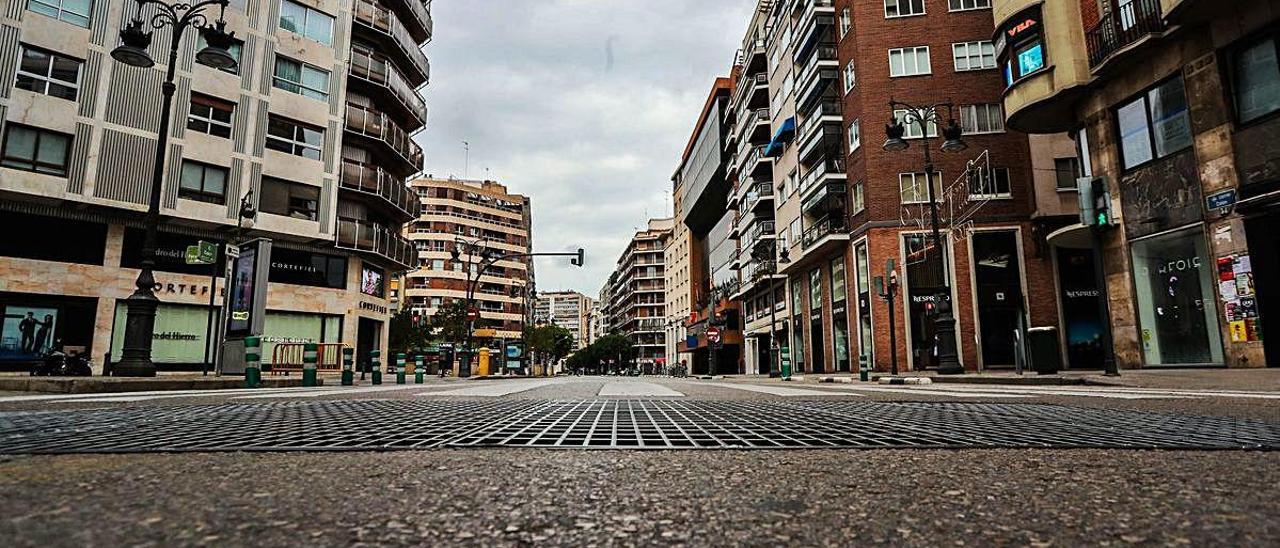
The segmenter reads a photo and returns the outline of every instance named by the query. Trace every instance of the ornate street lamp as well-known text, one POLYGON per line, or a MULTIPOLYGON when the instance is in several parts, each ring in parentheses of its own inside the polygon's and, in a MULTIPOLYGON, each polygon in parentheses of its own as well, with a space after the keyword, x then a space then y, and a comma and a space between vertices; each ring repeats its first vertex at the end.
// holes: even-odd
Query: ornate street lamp
POLYGON ((965 371, 959 361, 955 333, 955 320, 950 299, 950 285, 947 267, 947 255, 941 235, 938 213, 938 202, 931 176, 935 170, 930 150, 929 124, 941 125, 943 121, 939 111, 945 108, 947 115, 943 135, 944 141, 940 148, 942 152, 957 153, 969 148, 962 138, 963 131, 954 117, 954 104, 949 102, 918 106, 890 100, 890 111, 905 111, 901 119, 896 118, 886 126, 886 140, 882 148, 888 152, 900 152, 909 148, 910 144, 904 137, 906 124, 918 124, 922 137, 922 147, 924 154, 924 171, 930 208, 933 247, 939 254, 939 279, 942 283, 935 298, 935 341, 938 360, 938 373, 943 374, 961 374, 965 371))
POLYGON ((152 29, 172 28, 166 78, 161 88, 163 99, 148 209, 145 219, 145 235, 142 252, 141 270, 135 283, 136 291, 127 299, 127 316, 121 362, 113 366, 113 375, 133 377, 155 377, 156 371, 151 355, 155 318, 159 302, 154 293, 155 278, 153 274, 156 258, 157 235, 160 216, 160 204, 173 98, 177 87, 174 82, 181 38, 188 27, 200 32, 208 45, 196 55, 199 60, 216 68, 233 68, 237 63, 228 51, 233 41, 233 34, 225 31, 225 8, 230 0, 206 0, 194 3, 181 2, 170 4, 157 0, 136 0, 139 12, 120 33, 121 44, 112 51, 112 57, 121 63, 140 68, 151 68, 156 64, 148 52, 153 35, 144 28, 149 25, 152 29), (154 5, 156 9, 145 24, 140 13, 146 5, 154 5), (219 19, 211 23, 206 12, 216 6, 220 10, 219 19))

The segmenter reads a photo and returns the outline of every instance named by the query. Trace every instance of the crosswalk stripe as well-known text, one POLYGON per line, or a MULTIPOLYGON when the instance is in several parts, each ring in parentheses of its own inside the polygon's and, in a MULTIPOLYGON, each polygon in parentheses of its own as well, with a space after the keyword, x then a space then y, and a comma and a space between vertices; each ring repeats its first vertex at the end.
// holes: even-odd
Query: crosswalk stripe
POLYGON ((477 386, 437 392, 427 392, 415 395, 419 396, 453 396, 476 397, 499 397, 535 389, 554 384, 562 384, 552 379, 537 379, 535 380, 515 380, 493 381, 477 386))
POLYGON ((923 388, 905 387, 858 386, 854 385, 831 385, 822 387, 826 389, 847 390, 851 391, 895 393, 902 394, 909 393, 925 395, 972 398, 1025 398, 1034 397, 1034 395, 996 392, 957 391, 923 388))
POLYGON ((685 394, 659 384, 640 381, 623 381, 619 382, 609 382, 603 385, 597 395, 602 396, 647 397, 683 397, 685 394))
POLYGON ((768 386, 745 384, 717 383, 700 383, 700 385, 754 392, 787 397, 810 396, 864 396, 860 394, 848 394, 826 391, 775 386, 768 386))

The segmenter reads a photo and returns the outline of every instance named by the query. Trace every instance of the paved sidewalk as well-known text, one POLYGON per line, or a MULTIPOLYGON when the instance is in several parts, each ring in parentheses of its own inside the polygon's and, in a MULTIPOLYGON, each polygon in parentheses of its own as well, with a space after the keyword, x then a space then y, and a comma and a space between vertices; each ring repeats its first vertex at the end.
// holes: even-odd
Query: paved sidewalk
MULTIPOLYGON (((1280 391, 1280 368, 1247 369, 1204 368, 1200 369, 1164 369, 1122 370, 1119 377, 1106 377, 1096 370, 1080 371, 1067 371, 1054 375, 1039 375, 1031 371, 1020 376, 1010 370, 959 375, 939 375, 933 372, 903 372, 902 377, 926 377, 939 384, 1046 385, 1084 385, 1197 390, 1280 391)), ((835 383, 860 382, 858 374, 841 373, 837 374, 814 374, 794 375, 793 381, 808 383, 835 383)), ((758 375, 725 376, 728 381, 760 381, 777 382, 781 379, 758 375)), ((872 380, 890 376, 886 373, 877 372, 872 374, 872 380)))
MULTIPOLYGON (((244 378, 237 376, 205 376, 197 374, 171 374, 148 378, 104 377, 34 377, 27 374, 11 375, 0 375, 0 392, 35 392, 69 394, 194 390, 218 390, 244 387, 244 378)), ((302 387, 301 375, 264 377, 262 383, 263 388, 302 387)), ((318 382, 325 382, 322 376, 318 382)))

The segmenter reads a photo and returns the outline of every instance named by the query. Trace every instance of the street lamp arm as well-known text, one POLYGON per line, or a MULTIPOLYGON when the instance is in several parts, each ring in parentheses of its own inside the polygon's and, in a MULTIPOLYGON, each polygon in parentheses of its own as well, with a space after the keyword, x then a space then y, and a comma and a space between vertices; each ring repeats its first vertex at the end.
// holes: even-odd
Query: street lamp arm
POLYGON ((182 35, 181 30, 188 26, 198 29, 204 28, 212 25, 205 10, 212 6, 217 6, 225 12, 225 8, 229 0, 203 0, 195 3, 181 2, 170 4, 161 0, 136 0, 139 10, 148 5, 156 5, 159 11, 150 18, 149 23, 152 28, 160 29, 166 26, 173 26, 175 30, 174 42, 178 41, 176 35, 182 35))

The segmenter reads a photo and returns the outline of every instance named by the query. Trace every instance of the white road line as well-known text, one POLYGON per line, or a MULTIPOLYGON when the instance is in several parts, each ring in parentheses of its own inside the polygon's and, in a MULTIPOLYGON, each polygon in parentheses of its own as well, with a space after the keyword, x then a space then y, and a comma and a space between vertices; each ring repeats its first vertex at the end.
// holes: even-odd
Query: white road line
POLYGON ((499 397, 561 383, 553 379, 536 379, 529 380, 479 381, 486 383, 481 385, 439 392, 430 392, 415 394, 419 396, 458 396, 481 397, 499 397))
POLYGON ((606 383, 598 392, 598 396, 648 397, 682 397, 686 395, 660 384, 641 381, 616 381, 606 383))
MULTIPOLYGON (((1148 399, 1185 399, 1197 397, 1190 394, 1176 394, 1163 392, 1136 393, 1127 391, 1095 390, 1082 388, 1078 389, 1058 387, 1038 386, 1003 386, 991 385, 971 386, 949 385, 944 390, 950 392, 968 394, 998 394, 1021 395, 1026 397, 1047 396, 1067 396, 1133 400, 1148 399)), ((940 390, 937 388, 915 389, 918 390, 940 390)))
POLYGON ((332 389, 325 389, 321 388, 306 390, 297 389, 293 392, 279 392, 241 396, 230 398, 237 400, 261 399, 300 398, 312 398, 324 396, 340 396, 398 391, 434 389, 453 389, 457 387, 449 385, 423 385, 408 384, 404 385, 357 387, 336 387, 332 389))
POLYGON ((923 388, 918 388, 906 386, 894 387, 846 385, 830 385, 821 387, 827 389, 869 392, 881 392, 903 394, 913 394, 967 398, 1025 398, 1034 397, 1036 395, 998 392, 952 391, 943 389, 923 388))
POLYGON ((710 383, 704 382, 699 385, 769 394, 772 395, 788 397, 811 396, 864 396, 861 394, 849 394, 826 391, 794 388, 775 386, 766 386, 747 384, 717 383, 710 383))

